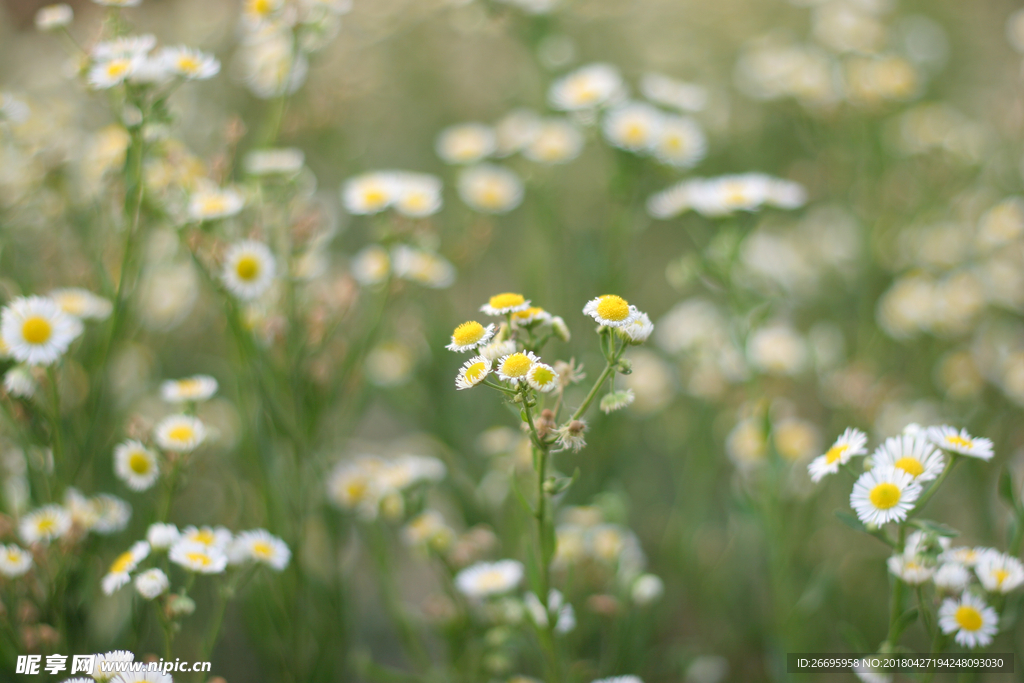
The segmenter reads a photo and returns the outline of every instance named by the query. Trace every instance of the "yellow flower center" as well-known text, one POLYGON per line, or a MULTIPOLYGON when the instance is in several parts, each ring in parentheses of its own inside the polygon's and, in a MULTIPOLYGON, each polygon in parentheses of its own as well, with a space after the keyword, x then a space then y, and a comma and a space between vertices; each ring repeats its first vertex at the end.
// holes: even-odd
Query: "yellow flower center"
POLYGON ((428 205, 428 196, 426 193, 418 192, 408 194, 403 198, 402 203, 407 210, 417 211, 426 209, 428 205))
POLYGON ((258 16, 265 16, 271 13, 273 9, 273 3, 269 0, 253 0, 250 5, 251 11, 254 14, 258 16))
POLYGON ((203 544, 209 546, 213 545, 215 541, 215 536, 211 529, 203 529, 194 534, 193 539, 195 541, 203 544))
POLYGON ((85 309, 85 300, 82 296, 72 293, 66 293, 58 297, 54 297, 61 309, 65 312, 73 315, 80 316, 85 309))
POLYGON ((119 78, 125 75, 129 68, 129 60, 112 60, 106 66, 107 75, 113 78, 119 78))
POLYGON ((483 362, 478 362, 470 365, 465 372, 465 377, 469 382, 476 383, 486 374, 486 364, 483 362))
POLYGON ((502 370, 503 374, 509 377, 515 378, 524 376, 528 372, 534 363, 529 357, 522 353, 516 353, 509 356, 504 362, 502 366, 502 370))
POLYGON ((150 461, 146 454, 139 452, 135 452, 130 455, 128 464, 132 472, 139 475, 150 473, 150 461))
POLYGON ((7 556, 7 561, 10 563, 15 563, 20 562, 21 558, 21 554, 17 552, 13 551, 8 551, 7 556))
POLYGON ((117 557, 111 566, 109 572, 115 574, 125 572, 130 567, 134 560, 133 552, 127 551, 117 557))
POLYGON ((194 436, 194 431, 190 425, 178 425, 170 430, 168 433, 168 437, 173 441, 184 442, 190 441, 194 436))
POLYGON ((901 498, 901 491, 896 485, 888 482, 884 482, 875 486, 868 495, 871 502, 876 508, 885 510, 893 507, 898 504, 901 498))
POLYGON ((351 501, 356 502, 360 501, 366 494, 369 488, 367 482, 363 480, 354 480, 347 483, 344 488, 347 496, 351 501))
POLYGON ((509 293, 503 293, 491 297, 488 304, 493 308, 498 310, 520 306, 525 303, 525 299, 521 294, 509 293))
POLYGON ((981 614, 976 608, 966 605, 962 605, 957 610, 955 614, 955 620, 963 630, 972 631, 977 631, 982 627, 983 621, 981 614))
POLYGON ((578 104, 586 104, 596 100, 599 94, 590 81, 586 79, 580 79, 571 83, 569 89, 571 98, 578 104))
POLYGON ((494 570, 480 574, 478 578, 477 588, 482 592, 489 592, 499 590, 505 587, 506 583, 504 575, 500 571, 494 570))
POLYGON ((1007 570, 1003 569, 998 569, 993 572, 993 578, 995 578, 996 584, 997 586, 1001 587, 1004 581, 1009 578, 1010 574, 1007 570))
POLYGON ((538 316, 545 311, 539 307, 530 307, 525 310, 512 313, 512 318, 518 322, 523 322, 528 321, 538 316))
POLYGON ((244 281, 252 281, 257 277, 260 271, 260 264, 258 259, 251 255, 245 255, 238 260, 235 268, 237 276, 244 281))
POLYGON ((825 460, 827 464, 832 464, 841 459, 842 455, 850 448, 847 444, 841 444, 839 445, 835 445, 830 448, 825 455, 825 460))
POLYGON ((534 371, 532 377, 534 382, 542 386, 546 386, 554 380, 555 376, 554 372, 546 367, 538 366, 534 371))
POLYGON ((499 183, 495 181, 489 181, 480 188, 479 201, 483 206, 490 208, 500 208, 504 203, 505 194, 503 191, 503 186, 499 183))
POLYGON ((258 541, 252 544, 251 551, 253 555, 259 558, 266 559, 273 556, 273 548, 267 541, 258 541))
POLYGON ((911 457, 903 457, 896 461, 894 465, 896 468, 901 469, 914 477, 918 477, 924 472, 924 468, 921 462, 915 458, 911 457))
POLYGON ((642 143, 646 135, 646 128, 639 122, 633 122, 628 124, 623 132, 623 138, 627 143, 636 145, 642 143))
POLYGON ((597 307, 597 312, 601 319, 617 322, 624 320, 629 316, 629 306, 627 301, 620 297, 615 295, 605 295, 600 297, 597 307))
POLYGON ((201 384, 197 379, 184 379, 177 382, 177 388, 180 393, 184 395, 192 395, 199 391, 201 384))
POLYGON ((177 64, 179 70, 186 73, 194 73, 199 69, 200 63, 198 59, 191 55, 184 55, 179 58, 177 64))
POLYGON ((48 341, 52 334, 52 327, 49 321, 43 317, 35 316, 26 319, 22 325, 22 336, 24 340, 30 344, 42 344, 48 341))
POLYGON ((371 207, 376 207, 384 204, 387 202, 388 196, 387 192, 382 188, 378 186, 371 186, 365 189, 363 197, 365 203, 371 207))
POLYGON ((204 214, 210 215, 224 212, 227 207, 227 202, 223 197, 214 195, 206 197, 201 201, 201 209, 204 214))
POLYGON ((455 344, 462 346, 471 345, 480 341, 486 334, 486 329, 480 323, 473 321, 469 321, 458 326, 454 331, 452 337, 455 344))
POLYGON ((952 446, 958 448, 964 448, 968 449, 973 447, 973 441, 964 438, 958 435, 953 435, 945 437, 946 442, 952 446))
POLYGON ((211 559, 204 553, 196 552, 192 552, 186 554, 186 559, 193 564, 203 567, 209 566, 211 563, 211 559))
POLYGON ((56 529, 56 521, 51 517, 44 517, 37 522, 37 531, 41 534, 50 534, 56 529))

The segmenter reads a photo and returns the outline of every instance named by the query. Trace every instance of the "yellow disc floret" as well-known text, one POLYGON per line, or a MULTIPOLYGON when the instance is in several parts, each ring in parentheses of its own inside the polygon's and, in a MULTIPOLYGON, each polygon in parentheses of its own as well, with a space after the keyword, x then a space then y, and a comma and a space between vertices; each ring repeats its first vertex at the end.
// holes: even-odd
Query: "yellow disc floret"
POLYGON ((501 373, 506 376, 512 378, 519 378, 525 376, 532 366, 534 362, 528 356, 523 353, 515 353, 508 356, 501 365, 501 373))
POLYGON ((924 472, 924 468, 922 464, 918 459, 911 457, 904 457, 897 460, 894 464, 895 467, 904 471, 914 477, 918 477, 924 472))
POLYGON ((255 256, 249 255, 245 255, 238 260, 235 267, 237 276, 244 281, 249 281, 253 280, 258 276, 260 269, 260 265, 259 261, 255 256))
POLYGON ((28 318, 22 323, 22 336, 25 341, 30 344, 42 344, 48 341, 52 334, 52 326, 49 321, 42 317, 37 316, 28 318))
POLYGON ((452 335, 452 341, 459 346, 465 346, 475 344, 481 340, 486 334, 486 329, 479 322, 473 321, 468 321, 458 326, 454 331, 452 335))
POLYGON ((901 498, 901 491, 899 487, 892 483, 888 482, 884 482, 875 486, 871 491, 869 495, 870 501, 876 508, 884 510, 890 509, 898 504, 901 498))
POLYGON ((977 631, 983 626, 983 620, 981 614, 977 609, 968 605, 961 605, 957 610, 955 614, 955 619, 962 629, 969 631, 977 631))
POLYGON ((598 315, 603 319, 615 322, 619 322, 628 318, 630 314, 629 305, 627 301, 616 295, 605 295, 600 297, 596 310, 598 315))
POLYGON ((525 303, 525 299, 523 295, 514 293, 503 293, 490 297, 489 301, 489 305, 493 308, 498 310, 511 308, 520 306, 525 303))
POLYGON ((825 460, 827 464, 833 464, 842 457, 845 452, 849 449, 849 445, 845 444, 839 444, 831 447, 825 455, 825 460))

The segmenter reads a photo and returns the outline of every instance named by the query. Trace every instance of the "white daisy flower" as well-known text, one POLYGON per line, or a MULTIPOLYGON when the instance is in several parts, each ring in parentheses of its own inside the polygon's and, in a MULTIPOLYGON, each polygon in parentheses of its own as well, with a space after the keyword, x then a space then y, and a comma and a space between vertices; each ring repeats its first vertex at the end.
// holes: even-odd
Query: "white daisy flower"
POLYGON ((676 80, 664 75, 655 73, 648 73, 641 78, 640 90, 644 97, 655 103, 682 111, 693 112, 702 110, 707 106, 708 94, 707 89, 701 86, 676 80))
POLYGON ((605 138, 613 146, 632 152, 647 152, 653 148, 661 132, 663 116, 659 110, 649 104, 638 102, 630 102, 610 110, 605 116, 602 127, 605 138))
POLYGON ((933 582, 937 588, 952 592, 958 593, 966 588, 972 579, 969 570, 961 564, 950 562, 940 565, 934 575, 933 582))
POLYGON ((652 145, 652 152, 658 160, 665 164, 680 168, 691 168, 704 158, 707 152, 707 140, 701 127, 693 120, 687 117, 671 116, 662 117, 661 126, 652 145))
POLYGON ((837 473, 842 465, 846 464, 852 457, 865 454, 866 450, 867 437, 865 433, 853 428, 847 428, 837 439, 826 453, 814 459, 808 466, 808 470, 813 482, 817 482, 828 475, 837 473))
POLYGON ((270 248, 261 242, 250 240, 243 240, 232 245, 225 254, 221 278, 226 288, 240 299, 248 301, 258 298, 267 291, 273 282, 276 271, 276 263, 270 248))
POLYGON ((622 78, 617 69, 609 64, 598 63, 585 66, 563 77, 552 84, 548 92, 548 100, 553 108, 563 111, 571 111, 586 110, 607 104, 621 97, 624 90, 622 78))
POLYGON ((540 359, 531 352, 515 352, 499 359, 496 365, 496 371, 500 380, 515 385, 527 381, 527 376, 532 367, 540 359))
POLYGON ((454 352, 466 352, 488 343, 495 333, 495 327, 493 323, 485 326, 475 321, 468 321, 456 327, 451 337, 451 343, 445 347, 454 352))
POLYGON ((448 127, 439 134, 436 142, 435 149, 439 157, 448 164, 471 164, 476 163, 494 154, 497 148, 497 140, 495 132, 491 127, 481 123, 465 123, 448 127))
POLYGON ((146 670, 138 672, 132 672, 120 673, 111 679, 111 683, 173 683, 173 678, 170 674, 159 671, 153 671, 146 670))
POLYGON ((3 380, 4 389, 12 396, 18 398, 30 398, 35 395, 38 386, 29 368, 22 365, 18 365, 13 367, 5 373, 3 380))
POLYGON ((115 474, 130 488, 135 491, 144 491, 152 487, 159 477, 159 466, 157 455, 138 440, 129 440, 115 447, 114 454, 114 466, 115 474))
POLYGON ((174 524, 164 523, 154 523, 147 529, 146 538, 153 550, 166 550, 176 543, 181 537, 179 530, 174 524))
POLYGON ((642 679, 634 675, 625 675, 623 676, 617 676, 595 680, 591 683, 643 683, 642 679))
POLYGON ((82 288, 64 288, 51 291, 48 296, 65 312, 80 319, 89 319, 102 320, 109 317, 113 309, 113 304, 108 300, 82 288))
POLYGON ((142 0, 92 0, 97 4, 110 7, 134 7, 140 5, 142 0))
POLYGON ((523 156, 532 161, 544 164, 561 164, 569 162, 578 157, 584 146, 584 136, 575 125, 564 119, 554 118, 545 120, 539 123, 529 141, 522 150, 523 156))
POLYGON ((939 626, 945 635, 955 634, 954 639, 960 645, 971 649, 989 645, 998 629, 998 616, 994 609, 990 607, 981 599, 969 593, 965 593, 959 600, 949 599, 944 600, 939 610, 939 626))
POLYGON ((694 207, 691 201, 692 191, 692 185, 690 181, 683 181, 649 197, 646 203, 646 209, 649 215, 656 219, 665 220, 675 217, 694 207))
POLYGON ((127 56, 115 56, 96 63, 90 68, 86 76, 88 84, 93 88, 99 90, 110 89, 123 83, 135 74, 145 62, 145 56, 125 55, 127 56))
POLYGON ((166 592, 170 588, 170 583, 166 574, 160 568, 152 568, 141 573, 136 576, 134 583, 136 590, 143 598, 151 600, 166 592))
POLYGON ((427 174, 402 172, 397 175, 397 187, 394 199, 394 208, 398 213, 411 218, 420 218, 432 215, 440 211, 443 205, 443 198, 442 194, 443 184, 440 178, 427 174))
POLYGON ((216 379, 208 375, 196 375, 191 377, 174 380, 169 380, 162 383, 161 388, 161 398, 168 403, 183 403, 205 401, 212 397, 216 392, 219 386, 216 379))
POLYGON ((73 20, 73 10, 69 5, 61 3, 43 7, 39 9, 35 16, 35 25, 38 30, 43 31, 50 31, 65 28, 71 24, 73 20))
POLYGON ((378 213, 388 208, 395 200, 398 195, 400 186, 400 180, 394 172, 386 171, 378 171, 360 175, 349 179, 344 184, 342 190, 342 201, 344 208, 352 215, 366 215, 378 213))
POLYGON ((513 312, 510 317, 512 325, 516 327, 527 327, 538 322, 550 322, 552 316, 542 308, 530 306, 529 308, 519 311, 513 312))
POLYGON ((935 567, 925 564, 921 557, 909 557, 904 554, 890 556, 887 562, 889 571, 907 584, 916 586, 924 583, 931 579, 935 572, 935 567))
POLYGON ((220 62, 215 58, 196 49, 184 46, 163 48, 156 57, 162 62, 167 72, 181 77, 187 80, 203 80, 211 78, 220 72, 220 62))
POLYGON ((945 460, 942 454, 921 436, 901 435, 887 439, 872 453, 872 461, 875 466, 889 466, 905 471, 920 483, 930 481, 939 477, 945 466, 945 460))
POLYGON ((634 581, 630 591, 630 597, 635 604, 643 606, 651 604, 659 600, 664 594, 665 589, 663 580, 655 574, 643 574, 634 581))
POLYGON ((493 341, 489 344, 479 349, 479 356, 493 363, 502 357, 516 352, 517 346, 514 340, 509 339, 502 341, 493 341))
POLYGON ((465 595, 471 598, 484 598, 509 592, 520 584, 525 570, 520 562, 513 560, 501 560, 493 563, 479 563, 463 569, 456 575, 454 580, 456 588, 465 595))
POLYGON ((468 389, 474 387, 485 379, 490 372, 492 367, 492 361, 486 358, 479 356, 468 359, 459 370, 455 383, 458 390, 468 389))
POLYGON ((529 369, 526 374, 526 381, 530 387, 537 391, 545 393, 550 392, 558 386, 559 375, 551 366, 540 362, 535 362, 529 369))
POLYGON ((372 245, 363 249, 351 259, 350 270, 353 277, 361 286, 372 286, 382 282, 390 275, 391 267, 390 257, 387 250, 378 245, 372 245))
POLYGON ((861 475, 855 484, 850 499, 851 505, 863 523, 878 526, 886 523, 905 519, 921 492, 921 488, 907 472, 889 467, 876 467, 861 475))
POLYGON ((64 312, 53 299, 36 296, 14 298, 0 313, 0 332, 9 355, 18 361, 32 365, 49 365, 57 361, 67 350, 72 341, 80 335, 83 330, 81 322, 76 318, 64 312))
POLYGON ((602 326, 619 328, 631 325, 636 319, 639 313, 635 307, 628 304, 626 300, 616 295, 603 295, 588 302, 583 309, 583 313, 590 316, 602 326))
POLYGON ((269 176, 276 175, 289 176, 297 174, 303 167, 305 159, 303 151, 297 148, 255 149, 247 153, 243 161, 243 167, 248 175, 259 176, 269 176))
POLYGON ((994 456, 992 440, 981 437, 973 437, 964 429, 957 431, 954 427, 948 426, 930 427, 927 432, 929 440, 943 450, 989 461, 994 456))
POLYGON ((16 578, 25 574, 32 567, 33 563, 32 554, 14 544, 4 545, 0 544, 0 574, 8 578, 16 578))
POLYGON ((199 419, 188 415, 180 414, 167 417, 157 424, 154 431, 154 437, 158 446, 165 450, 177 452, 190 452, 199 446, 204 440, 206 436, 206 427, 199 419))
POLYGON ((92 49, 91 56, 98 61, 125 56, 144 56, 156 46, 156 37, 152 34, 143 34, 141 35, 123 36, 98 43, 92 49))
POLYGON ((943 552, 939 557, 940 562, 946 562, 960 564, 966 567, 974 567, 989 549, 985 548, 955 547, 943 552))
POLYGON ((641 312, 637 312, 636 316, 629 324, 617 327, 616 330, 620 337, 624 338, 632 344, 642 344, 650 337, 654 330, 654 326, 647 313, 641 312))
POLYGON ((480 310, 488 315, 494 316, 498 316, 524 311, 530 308, 530 301, 525 299, 522 294, 512 293, 503 293, 491 296, 487 304, 481 306, 480 310))
POLYGON ((982 554, 974 567, 974 571, 985 590, 991 593, 1009 593, 1024 583, 1024 564, 1015 557, 1002 553, 993 550, 982 554))
POLYGON ((71 529, 72 519, 68 512, 60 506, 55 504, 50 504, 37 509, 23 517, 19 524, 19 535, 24 542, 29 545, 39 542, 47 542, 63 536, 71 529))
POLYGON ((196 221, 207 221, 230 217, 240 213, 245 204, 245 199, 241 192, 232 188, 223 188, 207 187, 192 193, 189 200, 188 211, 190 218, 196 221))
POLYGON ((136 569, 139 563, 149 555, 150 547, 146 541, 139 541, 132 545, 129 549, 118 556, 110 566, 108 572, 101 581, 101 586, 105 595, 111 595, 125 585, 130 582, 130 573, 136 569))
POLYGON ((222 526, 214 527, 206 526, 200 527, 192 526, 188 526, 181 533, 180 542, 194 543, 215 548, 226 552, 233 540, 233 536, 229 529, 222 526))
POLYGON ((233 545, 236 553, 245 559, 265 564, 277 571, 282 571, 287 565, 292 555, 287 545, 279 538, 262 529, 241 532, 236 538, 233 545))
POLYGON ((508 212, 518 207, 522 200, 524 192, 524 186, 518 175, 509 169, 490 164, 481 164, 464 169, 460 174, 457 181, 457 191, 462 200, 471 208, 488 214, 500 214, 508 212))
POLYGON ((391 250, 391 261, 395 276, 430 288, 439 289, 447 288, 454 282, 456 275, 455 267, 440 255, 403 244, 398 244, 391 250))
POLYGON ((131 507, 128 503, 117 497, 109 494, 99 494, 88 501, 93 509, 95 517, 90 529, 94 533, 105 535, 116 533, 126 528, 131 516, 131 507))
POLYGON ((510 111, 495 124, 495 129, 497 145, 496 156, 506 157, 521 151, 533 140, 538 131, 541 124, 541 118, 535 111, 525 108, 521 108, 510 111))
POLYGON ((428 509, 409 521, 402 529, 402 535, 404 542, 408 545, 416 547, 426 546, 438 550, 444 550, 451 546, 456 534, 446 523, 440 512, 428 509))
POLYGON ((224 571, 228 563, 227 555, 217 547, 185 540, 181 540, 170 548, 169 555, 170 561, 192 572, 207 574, 216 574, 224 571))
POLYGON ((117 663, 130 662, 134 662, 134 653, 124 650, 116 650, 101 654, 96 655, 93 670, 90 675, 97 681, 101 683, 105 683, 113 678, 116 674, 104 670, 108 668, 117 668, 117 663))

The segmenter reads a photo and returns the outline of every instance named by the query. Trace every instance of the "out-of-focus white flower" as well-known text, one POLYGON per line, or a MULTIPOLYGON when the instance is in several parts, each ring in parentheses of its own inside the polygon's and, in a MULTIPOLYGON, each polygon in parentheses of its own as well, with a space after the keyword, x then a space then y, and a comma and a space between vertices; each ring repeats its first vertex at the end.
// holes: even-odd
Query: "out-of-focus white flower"
POLYGON ((51 365, 65 353, 72 342, 83 332, 83 326, 78 319, 64 312, 54 300, 46 297, 32 296, 15 298, 0 313, 0 333, 9 355, 19 361, 31 365, 51 365))
POLYGON ((585 110, 609 104, 620 98, 624 90, 621 74, 614 66, 598 63, 585 66, 563 77, 552 84, 548 93, 548 100, 553 108, 563 111, 585 110))
POLYGON ((418 283, 424 286, 436 289, 443 289, 449 287, 455 281, 456 273, 454 266, 444 258, 434 253, 406 245, 399 244, 393 248, 390 255, 393 274, 397 277, 418 283))
POLYGON ((232 188, 216 188, 211 187, 201 189, 191 195, 189 202, 188 213, 191 219, 198 221, 206 221, 229 217, 238 214, 245 205, 245 198, 239 191, 232 188))
POLYGON ((575 125, 564 119, 550 118, 539 122, 529 141, 522 150, 523 156, 532 161, 545 164, 559 164, 566 163, 578 157, 583 148, 584 142, 583 135, 575 125))
POLYGON ((63 288, 50 291, 48 295, 63 311, 80 319, 103 320, 110 316, 114 307, 109 300, 94 294, 86 289, 78 288, 63 288))
POLYGON ((460 592, 469 597, 478 599, 506 593, 515 588, 523 578, 524 572, 523 566, 520 562, 513 560, 503 560, 493 563, 481 563, 473 565, 459 572, 454 579, 455 586, 460 592))
POLYGON ((509 169, 489 164, 481 164, 463 170, 458 177, 457 190, 462 200, 473 209, 489 214, 502 214, 514 209, 522 202, 524 187, 518 175, 509 169))
POLYGON ((436 144, 436 152, 443 161, 450 164, 472 164, 477 163, 492 155, 497 150, 497 141, 494 129, 482 123, 465 123, 452 126, 443 130, 438 136, 436 144))
POLYGON ((137 591, 143 598, 151 600, 154 599, 168 590, 170 586, 169 580, 165 573, 159 568, 153 568, 143 572, 136 576, 134 583, 137 591))
POLYGON ((443 203, 442 192, 443 184, 439 177, 427 174, 401 172, 396 175, 397 186, 395 190, 393 204, 397 212, 410 218, 420 218, 436 214, 442 207, 443 203))
POLYGON ((304 166, 305 156, 301 149, 294 148, 255 149, 246 154, 243 164, 245 170, 248 174, 256 176, 269 176, 276 175, 289 176, 297 174, 304 166))
POLYGON ((199 446, 206 439, 206 427, 198 418, 188 415, 180 414, 170 416, 160 421, 154 429, 154 437, 158 446, 165 450, 177 452, 190 452, 199 446))
POLYGON ((220 70, 220 62, 212 56, 190 47, 184 46, 163 48, 157 55, 156 59, 162 62, 168 73, 178 76, 186 80, 204 80, 214 77, 220 70))
POLYGON ((279 538, 262 529, 241 532, 233 541, 233 554, 244 560, 249 560, 267 565, 276 571, 282 571, 287 565, 291 557, 291 552, 287 545, 279 538))
POLYGON ((606 140, 614 146, 631 152, 648 152, 654 147, 661 133, 663 116, 659 110, 648 104, 640 102, 631 102, 617 106, 606 113, 602 127, 606 140))
POLYGON ((221 279, 227 289, 238 298, 247 301, 259 298, 269 289, 273 282, 276 272, 276 263, 272 252, 266 244, 252 240, 244 240, 232 245, 225 253, 221 279))
POLYGON ((43 31, 50 31, 65 28, 71 24, 73 20, 73 10, 69 5, 61 3, 43 7, 38 10, 35 16, 35 25, 38 30, 43 31))
POLYGON ((747 345, 747 356, 753 366, 768 374, 783 375, 797 375, 807 367, 808 353, 806 343, 802 336, 789 325, 779 322, 760 328, 750 335, 747 345))
POLYGON ((707 152, 707 140, 700 126, 691 118, 679 116, 662 116, 661 125, 652 146, 652 151, 656 158, 663 163, 680 168, 691 168, 704 158, 707 152))

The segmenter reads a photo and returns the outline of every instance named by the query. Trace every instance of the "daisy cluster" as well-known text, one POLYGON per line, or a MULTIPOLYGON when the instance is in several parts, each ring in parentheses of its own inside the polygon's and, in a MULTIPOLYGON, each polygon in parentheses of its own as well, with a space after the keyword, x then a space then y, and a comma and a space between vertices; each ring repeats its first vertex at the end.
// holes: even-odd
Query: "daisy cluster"
POLYGON ((251 567, 264 565, 277 572, 283 571, 290 561, 291 553, 285 542, 261 528, 235 534, 223 527, 190 527, 180 530, 173 524, 155 523, 148 528, 145 540, 138 541, 114 559, 101 581, 103 592, 110 595, 132 582, 140 595, 149 601, 165 595, 168 602, 186 596, 186 589, 182 589, 177 595, 169 594, 171 583, 167 573, 168 563, 183 570, 187 575, 202 574, 209 575, 222 574, 232 568, 251 567), (159 561, 160 567, 142 568, 148 559, 152 564, 166 553, 166 561, 159 561))
MULTIPOLYGON (((420 487, 442 481, 446 474, 446 467, 440 460, 428 456, 405 454, 389 460, 375 456, 365 455, 339 462, 331 473, 327 485, 328 495, 332 503, 341 509, 355 512, 365 519, 375 519, 379 513, 392 520, 397 520, 405 516, 407 497, 420 487)), ((419 530, 425 537, 432 533, 434 520, 426 519, 419 530)))
POLYGON ((929 77, 945 61, 946 39, 942 27, 928 17, 918 16, 901 21, 888 2, 851 2, 847 0, 827 0, 813 3, 796 3, 810 6, 811 35, 805 42, 777 34, 765 35, 750 41, 741 53, 735 69, 736 85, 749 97, 759 100, 793 99, 813 113, 825 113, 845 102, 860 108, 875 108, 891 102, 904 102, 919 98, 929 77))

